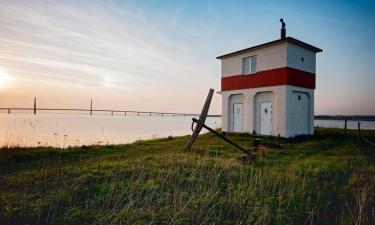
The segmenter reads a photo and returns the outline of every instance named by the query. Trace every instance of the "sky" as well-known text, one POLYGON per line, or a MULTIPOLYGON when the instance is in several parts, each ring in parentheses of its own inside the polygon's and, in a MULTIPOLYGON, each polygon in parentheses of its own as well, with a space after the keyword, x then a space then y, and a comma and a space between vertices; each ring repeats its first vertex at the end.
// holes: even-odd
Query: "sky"
MULTIPOLYGON (((0 107, 33 107, 33 98, 37 97, 39 107, 76 108, 89 108, 91 98, 95 108, 196 113, 200 112, 209 88, 220 91, 220 61, 215 58, 220 55, 274 40, 279 38, 280 18, 284 18, 288 35, 323 49, 317 56, 317 81, 315 93, 315 114, 340 114, 345 115, 360 114, 375 115, 375 74, 372 68, 375 64, 375 1, 240 1, 236 0, 228 1, 182 1, 136 0, 132 1, 90 0, 42 1, 24 0, 0 0, 0 107)), ((221 95, 215 94, 210 110, 211 114, 221 114, 221 95)))

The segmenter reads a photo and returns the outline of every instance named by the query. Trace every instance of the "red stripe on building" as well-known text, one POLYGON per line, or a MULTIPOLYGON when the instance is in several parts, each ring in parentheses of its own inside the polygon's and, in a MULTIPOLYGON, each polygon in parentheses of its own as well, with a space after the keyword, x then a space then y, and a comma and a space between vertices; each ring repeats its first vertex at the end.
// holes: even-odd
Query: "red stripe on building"
POLYGON ((222 77, 221 82, 221 90, 224 91, 243 89, 253 88, 257 88, 270 86, 287 85, 291 85, 311 89, 315 89, 315 74, 313 73, 307 72, 292 68, 284 67, 280 68, 263 71, 258 72, 253 74, 245 75, 237 75, 226 77, 222 77))

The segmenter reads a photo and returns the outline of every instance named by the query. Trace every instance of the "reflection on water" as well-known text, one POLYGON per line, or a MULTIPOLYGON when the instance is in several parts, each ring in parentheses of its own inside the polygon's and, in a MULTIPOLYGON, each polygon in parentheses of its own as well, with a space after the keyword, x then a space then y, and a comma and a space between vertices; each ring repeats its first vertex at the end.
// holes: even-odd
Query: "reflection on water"
MULTIPOLYGON (((152 139, 163 137, 191 134, 191 117, 175 116, 156 116, 142 115, 138 116, 134 115, 113 115, 97 115, 57 114, 38 113, 35 115, 28 113, 16 113, 9 115, 2 113, 0 115, 0 146, 52 146, 59 147, 76 146, 97 144, 101 145, 110 144, 130 143, 137 140, 152 139)), ((207 118, 207 125, 218 129, 221 125, 220 118, 207 118)))
MULTIPOLYGON (((191 134, 191 116, 156 116, 142 115, 138 116, 134 115, 96 115, 90 116, 86 114, 76 114, 59 113, 61 114, 38 113, 35 115, 28 113, 13 113, 9 115, 5 113, 0 113, 0 146, 47 146, 62 147, 88 145, 96 144, 101 145, 112 144, 129 143, 137 140, 152 139, 163 137, 191 134)), ((316 120, 314 126, 344 128, 344 121, 328 120, 316 120)), ((221 128, 221 118, 207 118, 206 124, 213 128, 221 128)), ((375 121, 365 121, 361 123, 361 129, 375 129, 375 121)), ((357 129, 357 121, 348 121, 348 129, 357 129)))

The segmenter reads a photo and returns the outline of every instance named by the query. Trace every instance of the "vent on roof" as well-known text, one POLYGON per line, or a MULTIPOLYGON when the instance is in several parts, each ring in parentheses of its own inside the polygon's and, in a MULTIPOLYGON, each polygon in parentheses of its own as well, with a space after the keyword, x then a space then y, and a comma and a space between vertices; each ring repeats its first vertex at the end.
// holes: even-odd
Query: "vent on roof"
POLYGON ((285 39, 286 37, 286 30, 285 25, 286 25, 283 19, 281 17, 280 22, 282 23, 281 34, 281 39, 285 39))

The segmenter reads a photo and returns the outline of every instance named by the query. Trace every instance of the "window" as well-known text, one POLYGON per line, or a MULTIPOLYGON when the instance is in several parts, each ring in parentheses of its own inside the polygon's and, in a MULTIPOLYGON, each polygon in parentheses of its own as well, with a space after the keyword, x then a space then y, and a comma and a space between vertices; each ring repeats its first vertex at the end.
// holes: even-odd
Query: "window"
POLYGON ((251 57, 246 57, 242 59, 242 74, 248 74, 255 73, 256 71, 256 62, 257 64, 256 56, 249 56, 251 57))

